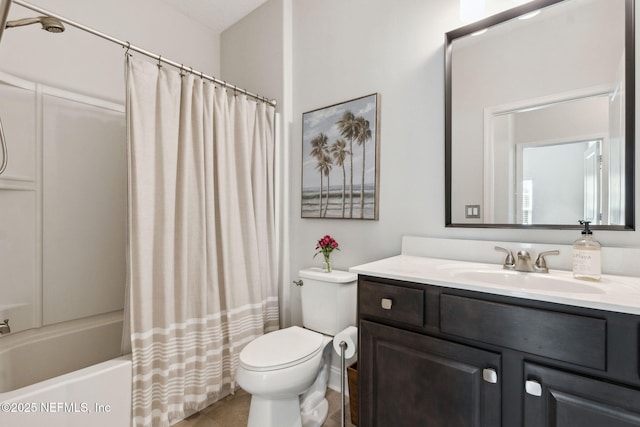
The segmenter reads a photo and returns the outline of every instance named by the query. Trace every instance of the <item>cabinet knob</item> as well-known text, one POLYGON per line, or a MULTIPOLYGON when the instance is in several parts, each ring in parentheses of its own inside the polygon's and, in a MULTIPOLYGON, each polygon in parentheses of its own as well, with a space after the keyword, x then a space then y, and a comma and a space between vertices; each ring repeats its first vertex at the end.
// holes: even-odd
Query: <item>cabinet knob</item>
POLYGON ((527 380, 525 384, 525 389, 526 393, 535 396, 539 397, 542 396, 542 388, 541 384, 537 381, 533 380, 527 380))
POLYGON ((381 301, 381 308, 385 310, 391 310, 393 302, 392 299, 388 298, 382 298, 381 301))
POLYGON ((483 380, 486 382, 494 384, 497 383, 498 379, 497 372, 492 368, 486 368, 484 369, 483 370, 483 380))

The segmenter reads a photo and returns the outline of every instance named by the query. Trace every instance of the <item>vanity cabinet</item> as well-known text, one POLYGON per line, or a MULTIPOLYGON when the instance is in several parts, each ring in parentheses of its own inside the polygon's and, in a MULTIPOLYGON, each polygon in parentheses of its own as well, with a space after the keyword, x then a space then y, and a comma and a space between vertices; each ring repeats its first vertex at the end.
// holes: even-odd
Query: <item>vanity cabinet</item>
POLYGON ((640 426, 640 316, 458 289, 359 275, 358 312, 360 333, 359 368, 359 399, 360 425, 368 426, 523 427, 613 427, 640 426))
POLYGON ((362 426, 444 426, 453 427, 494 426, 499 425, 501 402, 501 389, 497 382, 496 373, 500 366, 500 355, 495 353, 363 320, 360 324, 361 337, 359 379, 361 397, 360 422, 362 426))

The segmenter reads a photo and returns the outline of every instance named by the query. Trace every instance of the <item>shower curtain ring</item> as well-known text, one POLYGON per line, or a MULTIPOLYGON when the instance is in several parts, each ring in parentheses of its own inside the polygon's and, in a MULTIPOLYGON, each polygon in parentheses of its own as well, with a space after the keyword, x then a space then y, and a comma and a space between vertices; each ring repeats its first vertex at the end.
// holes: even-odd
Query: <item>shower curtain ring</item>
POLYGON ((127 43, 126 49, 125 53, 125 56, 129 55, 130 48, 131 46, 131 44, 128 40, 127 43))
POLYGON ((160 54, 158 57, 158 62, 157 64, 158 68, 162 68, 162 63, 161 65, 162 60, 162 56, 160 54))

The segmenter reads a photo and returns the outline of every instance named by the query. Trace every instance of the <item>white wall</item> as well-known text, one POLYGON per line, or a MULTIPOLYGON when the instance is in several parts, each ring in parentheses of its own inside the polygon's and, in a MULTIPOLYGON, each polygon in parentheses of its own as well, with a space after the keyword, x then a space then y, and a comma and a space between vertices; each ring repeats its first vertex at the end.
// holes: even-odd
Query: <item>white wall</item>
MULTIPOLYGON (((299 0, 294 2, 293 21, 294 106, 290 169, 294 172, 290 183, 291 201, 291 271, 318 264, 313 258, 315 242, 325 234, 330 234, 340 243, 341 251, 333 254, 335 268, 346 269, 353 265, 399 253, 401 236, 405 234, 427 234, 430 226, 444 225, 444 170, 442 160, 444 156, 444 54, 443 47, 444 33, 457 26, 457 2, 446 0, 393 2, 381 0, 331 0, 325 1, 299 0), (381 93, 379 221, 300 219, 299 210, 300 203, 301 121, 302 113, 374 92, 381 93)), ((294 321, 300 316, 295 303, 292 307, 294 321)))
MULTIPOLYGON (((289 177, 292 171, 284 165, 288 165, 292 107, 291 96, 292 77, 291 58, 291 0, 272 0, 267 2, 221 34, 221 77, 245 89, 277 101, 276 110, 278 114, 277 132, 278 140, 276 151, 276 209, 278 246, 281 264, 279 268, 280 283, 286 284, 291 282, 289 271, 289 211, 289 177)), ((290 287, 281 285, 280 302, 284 308, 290 306, 290 287)), ((286 325, 290 323, 289 310, 281 310, 281 324, 286 325)))
MULTIPOLYGON (((124 102, 124 49, 118 45, 68 26, 65 32, 55 35, 42 30, 38 24, 26 27, 5 30, 0 43, 0 70, 37 82, 113 101, 124 102)), ((78 0, 32 0, 31 3, 54 13, 122 40, 210 75, 219 75, 219 35, 211 30, 179 13, 161 1, 149 0, 112 0, 105 2, 78 0)), ((12 4, 8 20, 37 16, 37 12, 12 4)))
MULTIPOLYGON (((287 188, 289 197, 290 275, 294 278, 298 269, 318 264, 312 258, 316 241, 324 234, 330 234, 340 242, 341 251, 334 254, 334 267, 341 269, 399 253, 402 234, 438 237, 549 243, 569 243, 579 237, 578 231, 445 228, 444 220, 444 33, 462 25, 458 17, 458 2, 450 0, 405 0, 398 2, 383 0, 295 0, 292 4, 292 110, 290 139, 283 143, 289 153, 289 161, 284 168, 291 174, 287 188), (300 219, 300 207, 302 113, 373 92, 381 93, 380 221, 300 219)), ((597 238, 606 246, 639 246, 639 232, 595 232, 597 238)), ((300 323, 300 315, 297 290, 284 280, 283 285, 292 296, 291 321, 300 323)), ((242 67, 261 73, 250 55, 245 55, 242 67)), ((260 39, 260 29, 247 26, 243 37, 260 39)), ((264 93, 268 87, 253 87, 264 93)), ((262 25, 279 24, 270 20, 262 25)), ((224 78, 235 79, 231 73, 224 78)))
POLYGON ((252 92, 256 92, 270 99, 276 99, 282 103, 284 84, 283 78, 284 66, 283 32, 284 6, 284 0, 273 0, 264 4, 221 34, 221 76, 230 82, 252 92))

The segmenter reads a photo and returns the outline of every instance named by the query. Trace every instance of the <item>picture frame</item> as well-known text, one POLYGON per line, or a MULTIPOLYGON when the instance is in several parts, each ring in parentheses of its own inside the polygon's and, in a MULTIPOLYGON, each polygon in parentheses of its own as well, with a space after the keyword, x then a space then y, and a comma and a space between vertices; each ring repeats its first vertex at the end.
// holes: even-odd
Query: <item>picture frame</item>
POLYGON ((302 113, 302 161, 301 218, 346 219, 378 220, 379 210, 380 94, 376 93, 302 113))

